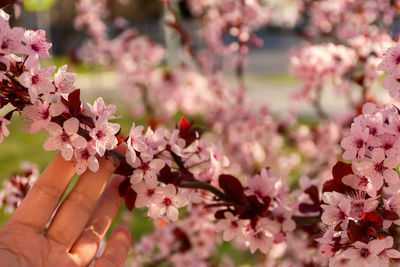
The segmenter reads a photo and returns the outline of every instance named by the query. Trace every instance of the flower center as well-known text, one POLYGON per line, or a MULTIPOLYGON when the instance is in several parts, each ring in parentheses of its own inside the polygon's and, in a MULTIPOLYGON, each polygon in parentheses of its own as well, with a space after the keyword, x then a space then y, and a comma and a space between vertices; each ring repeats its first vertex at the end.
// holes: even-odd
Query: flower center
POLYGON ((370 253, 368 249, 364 248, 360 250, 360 253, 361 257, 366 258, 370 255, 370 253))
POLYGON ((36 44, 32 44, 31 47, 33 50, 37 52, 40 51, 40 47, 36 44))
POLYGON ((69 135, 65 132, 64 131, 61 135, 61 138, 62 142, 68 142, 69 140, 69 135))
POLYGON ((375 164, 375 171, 381 173, 385 170, 385 165, 384 167, 383 162, 375 164))
POLYGON ((86 149, 81 152, 81 157, 86 160, 89 159, 90 155, 89 151, 86 149))
POLYGON ((364 143, 364 140, 362 139, 357 139, 355 142, 355 146, 359 149, 363 147, 364 143))
POLYGON ((163 203, 165 206, 168 206, 172 205, 172 200, 169 198, 164 198, 163 203))
POLYGON ((35 84, 39 82, 39 76, 36 74, 37 75, 33 75, 32 78, 32 84, 35 84))

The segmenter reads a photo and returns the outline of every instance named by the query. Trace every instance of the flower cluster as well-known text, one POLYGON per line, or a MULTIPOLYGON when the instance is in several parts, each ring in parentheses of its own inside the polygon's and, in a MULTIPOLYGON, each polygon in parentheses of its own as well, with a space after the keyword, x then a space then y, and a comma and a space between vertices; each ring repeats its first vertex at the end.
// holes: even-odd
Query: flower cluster
POLYGON ((21 172, 14 174, 8 179, 3 181, 3 187, 0 191, 0 208, 4 208, 5 213, 13 213, 14 211, 20 204, 39 176, 39 171, 37 166, 27 163, 22 163, 21 166, 21 172))
POLYGON ((320 90, 325 86, 329 86, 329 83, 340 91, 346 91, 348 84, 343 76, 356 66, 356 55, 353 50, 342 45, 335 45, 330 43, 325 45, 308 45, 295 50, 290 59, 290 65, 291 71, 300 81, 303 87, 302 90, 296 97, 310 101, 315 99, 320 90))

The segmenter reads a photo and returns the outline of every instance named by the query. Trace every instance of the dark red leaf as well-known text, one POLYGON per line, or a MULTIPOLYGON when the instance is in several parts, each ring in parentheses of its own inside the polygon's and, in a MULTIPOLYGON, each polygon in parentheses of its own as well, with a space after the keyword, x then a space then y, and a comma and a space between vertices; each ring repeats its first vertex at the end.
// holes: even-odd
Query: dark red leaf
POLYGON ((130 165, 125 162, 121 162, 119 166, 115 171, 114 173, 117 174, 124 176, 129 176, 133 173, 133 169, 130 165))
POLYGON ((179 252, 184 252, 190 249, 191 248, 191 244, 189 239, 187 235, 184 231, 177 227, 178 228, 175 228, 173 232, 177 241, 178 241, 179 247, 177 250, 179 252))
POLYGON ((9 103, 8 99, 1 96, 0 97, 0 109, 9 103))
POLYGON ((301 203, 299 206, 299 208, 300 212, 305 213, 313 212, 317 212, 320 211, 320 206, 318 205, 306 203, 301 203))
POLYGON ((192 128, 193 122, 193 121, 189 123, 184 117, 181 117, 179 128, 179 137, 185 140, 186 142, 186 147, 190 145, 198 137, 202 135, 203 131, 202 129, 198 128, 192 128))
POLYGON ((80 109, 81 102, 80 99, 80 89, 76 89, 75 91, 71 92, 68 96, 68 100, 70 108, 70 112, 72 115, 76 115, 79 113, 80 109))
POLYGON ((5 65, 3 62, 0 62, 0 71, 6 71, 7 69, 6 63, 5 65))
POLYGON ((345 176, 353 173, 352 169, 352 165, 344 162, 338 161, 334 166, 332 170, 332 174, 334 179, 340 179, 340 180, 345 176))
POLYGON ((331 192, 335 191, 344 194, 354 194, 357 192, 351 187, 346 185, 342 182, 342 178, 345 176, 353 173, 351 168, 351 164, 344 163, 339 161, 335 165, 332 170, 333 179, 328 181, 324 183, 322 192, 331 192))
POLYGON ((92 118, 81 114, 77 114, 79 115, 76 115, 76 117, 81 123, 85 124, 92 129, 95 128, 95 124, 92 118))
POLYGON ((225 218, 224 213, 229 210, 225 209, 221 209, 223 210, 218 210, 214 215, 216 219, 223 219, 225 218))
POLYGON ((314 185, 312 186, 311 186, 305 190, 305 193, 309 195, 311 200, 312 200, 314 204, 318 204, 318 205, 320 204, 318 188, 314 185))
POLYGON ((372 212, 365 213, 362 215, 361 220, 361 224, 365 227, 372 227, 377 228, 381 227, 383 222, 383 218, 375 211, 370 211, 372 212))
POLYGON ((349 224, 347 231, 347 233, 349 240, 353 243, 357 241, 362 241, 360 242, 368 243, 369 241, 369 235, 365 232, 361 226, 357 225, 354 221, 350 221, 349 224))
POLYGON ((160 170, 159 179, 160 181, 166 184, 172 184, 176 185, 180 183, 179 174, 178 172, 171 172, 170 166, 166 165, 160 170))
POLYGON ((382 217, 386 220, 393 220, 391 221, 398 220, 400 218, 398 214, 392 211, 384 210, 382 213, 382 217))
POLYGON ((130 187, 129 187, 126 192, 125 195, 125 204, 128 210, 131 211, 133 210, 135 203, 137 195, 137 193, 130 187))
POLYGON ((122 198, 124 196, 130 186, 130 180, 131 179, 127 178, 125 180, 121 182, 118 189, 119 190, 119 194, 122 198))
POLYGON ((9 5, 13 4, 17 1, 15 0, 0 0, 0 8, 2 9, 8 6, 9 5))
POLYGON ((233 176, 223 174, 219 176, 219 185, 223 190, 230 200, 235 203, 240 203, 244 201, 245 197, 244 193, 244 189, 242 185, 238 179, 233 176))

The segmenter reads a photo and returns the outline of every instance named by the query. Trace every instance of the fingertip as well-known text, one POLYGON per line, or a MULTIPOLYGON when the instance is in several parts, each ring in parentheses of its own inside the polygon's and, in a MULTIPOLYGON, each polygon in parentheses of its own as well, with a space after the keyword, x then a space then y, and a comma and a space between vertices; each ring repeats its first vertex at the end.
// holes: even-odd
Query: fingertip
POLYGON ((115 228, 110 238, 110 239, 114 239, 115 241, 120 242, 123 244, 127 244, 129 246, 131 242, 132 238, 130 230, 125 226, 119 226, 115 228))

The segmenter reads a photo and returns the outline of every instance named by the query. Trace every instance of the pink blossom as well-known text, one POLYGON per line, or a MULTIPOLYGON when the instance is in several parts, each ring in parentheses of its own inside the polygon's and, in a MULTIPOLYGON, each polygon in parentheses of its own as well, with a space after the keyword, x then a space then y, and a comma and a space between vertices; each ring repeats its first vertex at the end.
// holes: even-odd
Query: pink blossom
POLYGON ((330 226, 334 227, 338 224, 341 224, 342 229, 347 229, 348 219, 350 214, 351 208, 351 203, 350 199, 339 193, 335 192, 327 192, 323 194, 322 198, 325 204, 321 205, 322 209, 324 210, 321 217, 322 222, 330 226))
POLYGON ((134 171, 132 175, 130 180, 132 185, 133 184, 137 184, 143 181, 144 178, 145 183, 153 185, 157 184, 157 175, 160 170, 165 166, 165 162, 163 160, 159 159, 153 159, 147 162, 139 159, 137 159, 141 161, 140 166, 137 167, 134 171))
POLYGON ((16 27, 10 29, 8 22, 1 18, 0 19, 0 28, 2 29, 0 33, 0 54, 6 55, 11 54, 17 54, 22 52, 22 48, 21 41, 24 34, 24 30, 22 28, 16 27))
POLYGON ((46 42, 46 32, 43 30, 34 31, 32 30, 26 30, 23 39, 24 44, 25 42, 25 48, 26 46, 25 53, 28 55, 37 55, 40 57, 46 58, 50 58, 49 50, 52 46, 52 44, 46 42))
POLYGON ((70 93, 76 89, 74 85, 72 84, 75 82, 77 75, 76 73, 68 72, 67 71, 68 66, 66 65, 62 65, 55 74, 54 77, 54 83, 59 92, 63 94, 67 94, 70 93))
POLYGON ((43 146, 46 151, 50 151, 59 149, 64 159, 69 160, 73 157, 73 148, 83 148, 87 146, 87 141, 81 135, 77 134, 79 127, 79 123, 78 119, 74 118, 70 118, 64 122, 63 127, 62 127, 55 123, 50 122, 46 129, 49 132, 50 136, 46 141, 43 146))
POLYGON ((23 110, 23 114, 28 120, 32 122, 29 128, 29 133, 33 134, 37 132, 42 129, 46 128, 49 124, 52 117, 55 117, 61 114, 66 108, 63 104, 57 103, 49 104, 46 100, 45 102, 37 101, 32 105, 26 106, 23 110))
POLYGON ((372 162, 368 162, 368 166, 366 171, 369 176, 373 179, 383 179, 390 184, 394 184, 398 183, 399 179, 397 172, 394 170, 398 165, 400 161, 400 157, 396 156, 386 158, 384 152, 383 148, 375 148, 372 152, 372 162))
POLYGON ((7 126, 10 122, 10 121, 2 117, 0 117, 0 143, 2 143, 4 139, 4 137, 10 136, 9 135, 9 129, 8 131, 7 126))
POLYGON ((115 123, 101 122, 96 122, 96 127, 92 129, 89 133, 89 134, 94 142, 94 145, 95 149, 100 156, 103 156, 106 150, 110 150, 114 148, 115 148, 118 143, 118 141, 116 137, 115 138, 115 134, 117 134, 120 129, 120 125, 115 123))
POLYGON ((255 195, 260 199, 258 200, 263 200, 263 198, 267 196, 272 197, 274 196, 275 187, 275 183, 276 181, 275 177, 268 173, 268 171, 264 168, 263 168, 260 173, 251 178, 248 178, 247 181, 248 191, 247 189, 245 193, 248 195, 255 195))
POLYGON ((398 44, 394 47, 392 47, 388 49, 385 53, 383 61, 377 66, 377 70, 389 72, 393 72, 399 67, 400 61, 400 44, 398 44))
POLYGON ((19 82, 24 86, 28 88, 29 93, 31 102, 34 103, 37 101, 37 96, 40 94, 47 94, 54 91, 54 87, 50 80, 48 80, 48 77, 53 74, 56 67, 52 66, 41 68, 40 63, 37 57, 32 57, 27 60, 26 64, 29 71, 24 72, 23 74, 18 77, 19 82))
POLYGON ((144 142, 144 138, 142 134, 144 128, 143 126, 139 126, 135 127, 135 123, 133 123, 130 132, 129 137, 127 141, 128 147, 128 149, 126 153, 126 157, 129 164, 136 167, 137 163, 135 162, 137 161, 136 152, 142 152, 146 150, 146 145, 144 142))
POLYGON ((371 240, 368 244, 358 241, 353 244, 355 248, 349 248, 343 252, 344 257, 350 260, 352 264, 359 266, 372 267, 376 266, 380 266, 379 263, 379 259, 378 254, 385 248, 386 244, 386 240, 371 240))
POLYGON ((96 120, 103 119, 107 120, 111 120, 116 118, 118 118, 113 115, 114 114, 116 110, 116 106, 114 104, 106 105, 102 97, 100 97, 96 99, 93 105, 89 104, 88 105, 90 109, 90 111, 98 117, 96 120))
POLYGON ((383 248, 382 251, 378 253, 379 261, 379 266, 389 266, 390 260, 392 259, 396 259, 400 258, 400 253, 398 250, 394 249, 393 248, 393 238, 392 236, 388 236, 381 240, 385 242, 384 245, 380 245, 384 247, 383 248))
POLYGON ((169 184, 165 186, 157 188, 151 204, 150 204, 148 212, 148 216, 154 219, 162 217, 165 214, 172 221, 177 221, 179 213, 177 208, 184 207, 188 202, 187 198, 182 195, 173 184, 169 184))
POLYGON ((369 130, 365 128, 362 128, 361 125, 357 124, 358 123, 353 123, 351 127, 351 135, 347 137, 342 140, 341 145, 345 150, 343 157, 346 160, 350 160, 363 158, 365 153, 366 148, 366 144, 369 136, 369 130))
POLYGON ((241 220, 236 216, 229 212, 225 212, 224 214, 225 218, 218 221, 217 225, 216 223, 216 228, 221 231, 223 231, 223 240, 228 242, 232 240, 236 237, 243 237, 246 224, 244 220, 241 220))
POLYGON ((131 185, 133 189, 137 194, 137 196, 135 202, 135 206, 138 208, 146 207, 150 204, 152 203, 152 199, 154 195, 156 192, 157 185, 155 184, 148 183, 144 182, 140 182, 140 183, 131 185))
POLYGON ((369 166, 369 162, 363 162, 359 163, 355 161, 352 165, 353 174, 348 175, 343 177, 342 180, 343 183, 350 186, 355 189, 360 190, 367 192, 371 196, 376 196, 376 192, 381 188, 383 184, 383 180, 381 177, 373 175, 371 177, 367 171, 369 166))
POLYGON ((75 167, 76 169, 76 173, 79 175, 85 172, 87 168, 93 172, 97 172, 99 168, 99 163, 97 158, 96 157, 96 151, 93 145, 92 141, 84 148, 76 148, 74 151, 75 158, 76 162, 75 167))

